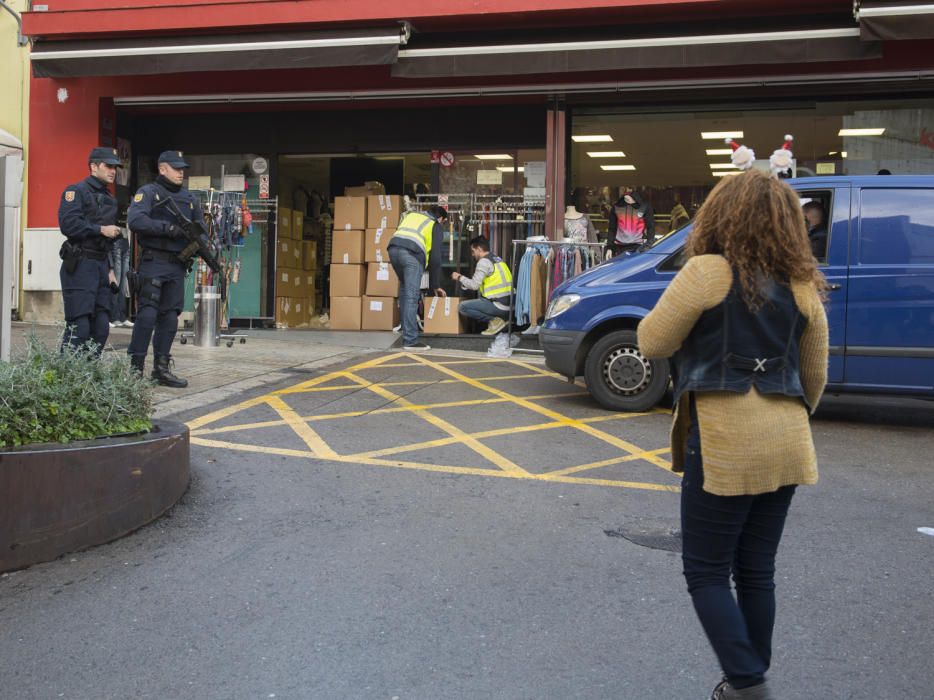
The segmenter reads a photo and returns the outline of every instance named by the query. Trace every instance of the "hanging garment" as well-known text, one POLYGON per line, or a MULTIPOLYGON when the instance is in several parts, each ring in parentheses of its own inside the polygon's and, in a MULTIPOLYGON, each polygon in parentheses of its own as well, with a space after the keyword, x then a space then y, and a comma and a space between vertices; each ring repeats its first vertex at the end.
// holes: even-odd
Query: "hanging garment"
POLYGON ((547 304, 547 297, 546 293, 547 283, 547 265, 545 261, 545 257, 541 255, 536 255, 531 259, 530 300, 530 322, 535 325, 540 324, 544 316, 547 304))

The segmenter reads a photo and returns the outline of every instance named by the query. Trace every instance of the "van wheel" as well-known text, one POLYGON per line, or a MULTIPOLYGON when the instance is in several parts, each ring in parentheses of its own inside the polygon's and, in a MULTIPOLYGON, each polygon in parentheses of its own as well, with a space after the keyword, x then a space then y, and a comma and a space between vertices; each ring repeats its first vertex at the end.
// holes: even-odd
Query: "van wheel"
POLYGON ((585 378, 589 392, 602 407, 612 410, 631 412, 641 412, 651 409, 661 400, 669 384, 669 368, 667 360, 648 360, 639 352, 636 332, 632 330, 620 330, 609 333, 596 342, 587 355, 585 366, 585 378))

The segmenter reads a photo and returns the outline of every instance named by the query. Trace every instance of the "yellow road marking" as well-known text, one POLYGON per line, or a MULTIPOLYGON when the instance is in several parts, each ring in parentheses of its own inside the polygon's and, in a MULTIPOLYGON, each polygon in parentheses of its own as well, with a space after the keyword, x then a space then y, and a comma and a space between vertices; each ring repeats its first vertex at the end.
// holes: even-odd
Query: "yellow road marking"
MULTIPOLYGON (((425 410, 414 410, 413 413, 424 420, 454 437, 459 439, 459 441, 505 471, 527 474, 529 473, 510 460, 476 440, 456 426, 425 410)), ((378 384, 367 383, 361 378, 351 375, 352 379, 358 381, 371 391, 387 399, 405 406, 412 407, 413 403, 408 401, 404 398, 393 393, 378 384)))
MULTIPOLYGON (((445 408, 453 408, 506 403, 506 399, 495 397, 490 398, 425 404, 414 404, 410 406, 401 406, 369 410, 362 410, 331 414, 319 414, 302 416, 302 420, 309 422, 316 422, 336 419, 409 412, 416 410, 429 410, 445 408)), ((201 428, 191 431, 191 435, 205 435, 280 426, 285 424, 285 420, 272 420, 266 421, 234 425, 217 428, 201 428)), ((525 397, 529 400, 538 400, 574 396, 585 396, 588 392, 571 392, 573 393, 542 394, 525 397)), ((643 414, 623 414, 629 416, 645 415, 643 414)), ((354 385, 354 389, 361 389, 360 385, 354 385)))
POLYGON ((652 456, 666 453, 670 451, 669 447, 650 450, 622 457, 613 458, 553 471, 547 473, 552 476, 570 475, 571 474, 614 465, 621 463, 646 459, 647 456, 652 456))
POLYGON ((306 444, 315 456, 331 459, 338 456, 336 452, 289 406, 280 398, 276 396, 268 397, 268 403, 306 444))
MULTIPOLYGON (((340 456, 329 461, 344 463, 363 464, 373 466, 399 468, 433 472, 520 479, 558 483, 594 485, 668 492, 678 492, 678 487, 646 482, 636 482, 564 476, 536 475, 527 472, 519 473, 500 470, 453 466, 425 464, 415 462, 382 460, 373 458, 354 459, 344 456, 340 456)), ((312 459, 314 455, 310 452, 280 448, 273 448, 192 437, 190 443, 207 447, 255 453, 272 454, 312 459)))
MULTIPOLYGON (((379 382, 373 382, 384 387, 420 386, 458 384, 460 380, 452 379, 443 379, 441 380, 406 380, 379 382)), ((544 375, 536 374, 517 374, 509 375, 482 377, 475 378, 479 381, 493 381, 540 378, 544 375)), ((277 395, 283 395, 303 393, 317 391, 327 391, 332 389, 317 387, 311 388, 299 386, 282 389, 272 392, 277 395)), ((347 377, 347 371, 335 372, 332 378, 347 377)), ((348 389, 354 387, 340 386, 339 389, 348 389)))
MULTIPOLYGON (((557 421, 562 421, 566 424, 621 450, 630 454, 636 454, 644 451, 633 444, 584 423, 578 420, 566 417, 561 414, 519 397, 513 396, 497 388, 487 386, 478 381, 437 364, 426 358, 420 356, 416 358, 424 364, 476 388, 510 400, 511 402, 543 415, 557 421)), ((654 455, 646 460, 660 468, 671 471, 670 463, 654 455)))

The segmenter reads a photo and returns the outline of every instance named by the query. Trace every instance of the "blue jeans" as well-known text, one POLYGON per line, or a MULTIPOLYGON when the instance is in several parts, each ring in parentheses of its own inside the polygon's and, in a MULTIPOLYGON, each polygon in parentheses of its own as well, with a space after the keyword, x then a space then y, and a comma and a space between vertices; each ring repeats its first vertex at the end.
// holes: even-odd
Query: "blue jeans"
POLYGON ((390 246, 388 250, 391 264, 400 282, 400 292, 399 299, 403 341, 403 345, 410 345, 418 341, 419 331, 417 309, 419 299, 421 295, 420 286, 422 275, 424 271, 424 264, 416 255, 407 249, 399 246, 390 246))
POLYGON ((772 636, 775 616, 775 558, 795 486, 785 486, 773 492, 752 496, 718 496, 704 491, 703 463, 697 420, 694 416, 688 442, 681 496, 684 574, 696 613, 728 680, 737 690, 762 683, 770 665, 772 636), (732 595, 729 578, 731 573, 736 587, 736 599, 732 595))
POLYGON ((459 303, 459 313, 468 318, 484 322, 488 322, 495 318, 508 319, 509 311, 500 309, 490 300, 482 297, 464 301, 459 303))

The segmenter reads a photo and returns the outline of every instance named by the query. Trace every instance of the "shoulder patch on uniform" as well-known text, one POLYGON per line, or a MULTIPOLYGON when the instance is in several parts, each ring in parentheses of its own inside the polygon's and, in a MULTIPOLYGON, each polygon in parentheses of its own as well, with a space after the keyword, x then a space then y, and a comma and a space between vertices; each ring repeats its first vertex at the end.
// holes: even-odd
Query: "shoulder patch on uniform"
POLYGON ((134 195, 134 202, 138 202, 137 203, 142 201, 144 196, 143 193, 138 193, 134 195))
POLYGON ((69 202, 73 202, 75 198, 75 191, 71 190, 67 190, 64 195, 65 201, 69 202))

